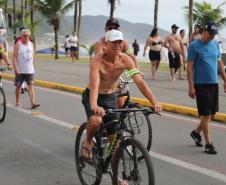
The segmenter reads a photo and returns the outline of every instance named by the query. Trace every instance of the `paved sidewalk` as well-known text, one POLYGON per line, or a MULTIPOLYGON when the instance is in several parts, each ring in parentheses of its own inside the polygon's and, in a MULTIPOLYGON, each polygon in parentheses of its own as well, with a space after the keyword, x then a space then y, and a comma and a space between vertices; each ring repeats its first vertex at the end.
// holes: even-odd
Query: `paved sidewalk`
MULTIPOLYGON (((35 63, 36 74, 35 79, 44 80, 48 81, 61 83, 80 87, 85 88, 88 81, 89 64, 74 63, 68 62, 63 62, 59 60, 54 60, 40 59, 35 63)), ((145 69, 143 72, 145 76, 145 80, 151 88, 158 100, 162 102, 179 105, 191 107, 196 108, 196 104, 194 100, 188 97, 188 91, 187 93, 188 87, 185 73, 184 76, 185 80, 170 81, 168 72, 158 72, 158 80, 150 80, 150 74, 149 69, 145 69)), ((222 83, 221 81, 220 88, 220 113, 226 113, 226 93, 223 92, 222 83)), ((130 89, 132 96, 144 98, 134 84, 132 84, 130 89)))

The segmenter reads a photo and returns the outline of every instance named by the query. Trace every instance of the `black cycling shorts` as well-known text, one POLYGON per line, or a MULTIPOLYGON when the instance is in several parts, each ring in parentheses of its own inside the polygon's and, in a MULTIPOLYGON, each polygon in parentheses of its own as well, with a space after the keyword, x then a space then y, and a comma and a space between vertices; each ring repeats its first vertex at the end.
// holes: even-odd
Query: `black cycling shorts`
POLYGON ((215 115, 216 111, 217 113, 219 109, 219 91, 218 84, 195 84, 194 86, 196 93, 196 99, 198 111, 199 116, 202 116, 215 115))
MULTIPOLYGON (((117 95, 116 93, 113 93, 109 94, 99 94, 98 97, 98 106, 102 107, 106 110, 107 109, 116 109, 118 108, 117 101, 117 95)), ((93 113, 91 109, 89 95, 91 90, 87 89, 82 93, 82 103, 84 107, 86 112, 87 118, 88 120, 93 114, 93 113)), ((109 125, 106 129, 108 135, 111 135, 116 133, 116 123, 111 123, 113 124, 109 124, 109 125)), ((103 117, 103 122, 106 123, 110 122, 114 120, 118 120, 118 116, 114 115, 107 115, 103 117)))

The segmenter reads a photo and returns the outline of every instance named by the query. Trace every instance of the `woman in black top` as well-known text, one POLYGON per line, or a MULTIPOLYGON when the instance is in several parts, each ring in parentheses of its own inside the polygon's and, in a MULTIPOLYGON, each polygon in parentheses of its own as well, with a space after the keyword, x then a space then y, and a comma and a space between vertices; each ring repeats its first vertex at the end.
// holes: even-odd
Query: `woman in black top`
POLYGON ((150 47, 149 54, 149 58, 151 62, 151 65, 152 79, 155 80, 157 79, 156 73, 158 69, 160 63, 161 57, 160 52, 162 48, 163 42, 161 39, 160 35, 157 28, 154 28, 151 33, 149 37, 146 42, 144 49, 143 56, 145 56, 147 47, 150 47))

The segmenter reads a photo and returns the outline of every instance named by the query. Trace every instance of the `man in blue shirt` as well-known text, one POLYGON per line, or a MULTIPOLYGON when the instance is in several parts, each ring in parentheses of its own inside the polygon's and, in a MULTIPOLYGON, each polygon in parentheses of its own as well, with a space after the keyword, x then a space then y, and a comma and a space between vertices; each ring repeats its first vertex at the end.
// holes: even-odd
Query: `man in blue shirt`
POLYGON ((226 93, 226 75, 225 75, 223 62, 221 60, 221 55, 219 49, 218 43, 213 40, 216 34, 218 34, 218 28, 217 24, 208 22, 204 26, 204 30, 200 39, 193 41, 189 47, 188 52, 188 61, 187 72, 189 88, 189 96, 192 98, 196 98, 198 113, 201 119, 200 123, 196 129, 191 132, 191 136, 195 142, 198 147, 202 147, 202 139, 200 134, 202 130, 204 135, 206 145, 205 146, 205 152, 209 154, 218 154, 211 140, 210 129, 210 122, 219 108, 219 104, 218 83, 219 83, 218 78, 217 70, 219 66, 221 76, 224 82, 224 90, 226 93))

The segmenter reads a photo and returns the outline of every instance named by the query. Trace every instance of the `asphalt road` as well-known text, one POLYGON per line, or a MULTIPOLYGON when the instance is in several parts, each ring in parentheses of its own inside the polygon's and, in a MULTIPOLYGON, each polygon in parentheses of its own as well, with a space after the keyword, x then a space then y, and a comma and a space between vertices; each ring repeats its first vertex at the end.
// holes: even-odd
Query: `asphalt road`
MULTIPOLYGON (((41 107, 34 111, 29 110, 30 106, 27 94, 22 95, 22 103, 20 108, 14 107, 15 102, 13 82, 4 81, 4 86, 6 93, 8 106, 6 119, 4 123, 0 125, 0 184, 5 185, 16 185, 20 184, 29 185, 80 185, 75 168, 74 159, 74 144, 76 133, 72 128, 81 124, 86 119, 79 95, 41 88, 36 88, 37 101, 41 103, 41 107)), ((153 129, 153 142, 152 151, 150 154, 153 160, 156 180, 156 185, 222 185, 226 184, 226 162, 225 158, 226 154, 226 128, 225 124, 215 123, 212 126, 212 131, 214 142, 218 151, 218 155, 208 155, 203 152, 203 148, 196 148, 189 135, 198 122, 196 119, 163 112, 161 117, 156 115, 151 117, 153 129)), ((109 176, 106 176, 103 180, 102 184, 110 184, 109 176)))
MULTIPOLYGON (((38 79, 67 84, 85 88, 87 84, 88 80, 89 70, 89 64, 80 64, 69 62, 63 62, 59 60, 58 61, 54 60, 38 59, 35 65, 36 71, 36 79, 38 79)), ((184 72, 183 76, 186 80, 179 80, 172 82, 169 78, 170 75, 169 72, 158 72, 158 80, 151 80, 151 76, 150 69, 149 68, 141 70, 143 71, 145 80, 156 96, 158 100, 162 102, 185 106, 192 107, 196 108, 196 104, 195 100, 190 98, 188 95, 188 84, 186 79, 186 75, 184 72)), ((223 92, 223 85, 221 80, 219 87, 219 98, 220 112, 226 113, 226 93, 223 92)), ((143 97, 139 91, 133 83, 130 86, 132 96, 139 97, 143 97)))

